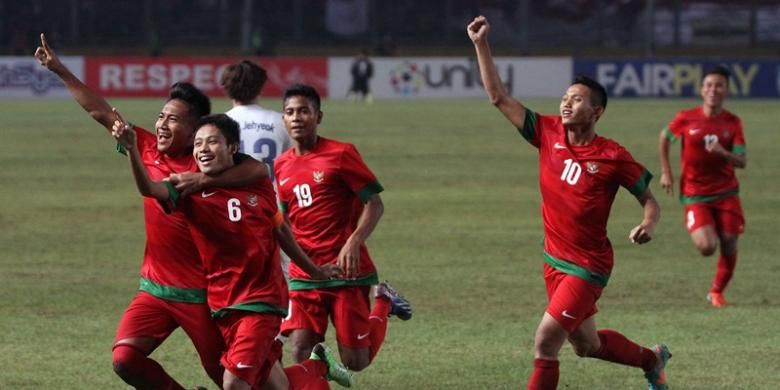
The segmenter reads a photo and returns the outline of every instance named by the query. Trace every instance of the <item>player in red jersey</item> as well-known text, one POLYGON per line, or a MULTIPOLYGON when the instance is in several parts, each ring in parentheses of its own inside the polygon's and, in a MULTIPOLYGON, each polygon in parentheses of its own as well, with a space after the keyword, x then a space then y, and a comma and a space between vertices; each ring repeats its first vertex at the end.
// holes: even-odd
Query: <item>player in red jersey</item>
MULTIPOLYGON (((127 383, 138 388, 182 388, 158 363, 148 357, 176 328, 181 327, 190 338, 199 354, 203 367, 214 382, 221 385, 223 369, 218 362, 225 344, 211 319, 206 302, 206 282, 200 258, 181 214, 177 213, 169 218, 153 200, 144 199, 146 246, 142 265, 139 291, 127 308, 118 325, 112 355, 114 370, 127 383)), ((210 112, 210 100, 190 84, 180 83, 173 86, 169 98, 161 110, 155 126, 157 135, 136 127, 138 145, 149 173, 156 181, 171 177, 175 181, 177 173, 195 171, 197 167, 191 153, 194 126, 199 117, 210 112)), ((42 64, 60 77, 75 99, 94 119, 110 131, 114 120, 114 115, 108 102, 86 86, 63 65, 41 33, 41 46, 36 49, 35 56, 42 64)), ((211 177, 196 173, 192 178, 200 184, 225 186, 246 184, 266 175, 265 165, 248 158, 245 162, 219 176, 211 177)))
MULTIPOLYGON (((152 181, 147 174, 142 157, 136 147, 135 132, 120 118, 113 127, 114 136, 129 152, 132 170, 141 194, 165 203, 168 208, 181 210, 203 261, 208 282, 207 289, 208 302, 214 318, 227 344, 227 349, 221 360, 225 369, 223 389, 242 389, 259 388, 265 384, 273 367, 277 366, 281 353, 281 346, 276 340, 282 318, 287 314, 288 294, 278 257, 280 247, 295 256, 296 264, 317 279, 326 279, 340 275, 341 270, 334 264, 318 267, 302 252, 278 208, 271 180, 267 177, 246 186, 231 188, 212 188, 199 194, 182 198, 170 183, 163 181, 152 181)), ((207 175, 216 175, 233 166, 233 159, 239 148, 239 125, 224 113, 202 118, 196 127, 193 154, 201 171, 207 175)), ((312 382, 322 384, 329 365, 321 361, 307 361, 311 370, 297 370, 299 375, 281 376, 284 383, 272 383, 272 388, 301 388, 312 382), (295 383, 287 382, 288 376, 295 383)), ((342 367, 341 372, 348 374, 346 369, 342 367)))
POLYGON ((668 126, 660 133, 659 148, 662 171, 660 182, 668 194, 673 194, 673 176, 669 160, 670 143, 682 139, 680 191, 680 199, 684 206, 686 227, 694 244, 703 257, 713 255, 720 243, 720 254, 715 275, 707 298, 714 307, 723 307, 726 303, 723 293, 733 275, 736 264, 738 236, 743 233, 745 222, 738 194, 739 187, 734 168, 745 168, 747 161, 742 124, 738 117, 723 108, 723 103, 728 93, 730 72, 725 68, 719 65, 705 73, 701 86, 702 105, 679 112, 668 126))
POLYGON ((534 369, 527 385, 527 389, 556 389, 559 377, 558 354, 567 339, 578 356, 589 357, 642 368, 651 389, 666 389, 663 368, 671 355, 665 345, 659 344, 651 348, 643 348, 614 330, 597 329, 595 319, 596 303, 608 281, 613 264, 613 252, 606 234, 607 219, 618 188, 622 186, 630 191, 643 207, 643 221, 629 232, 629 240, 642 245, 651 240, 660 215, 660 209, 648 186, 651 176, 647 170, 633 159, 630 153, 616 142, 595 134, 595 124, 606 109, 607 97, 604 88, 595 81, 586 77, 578 77, 565 92, 560 104, 560 116, 540 115, 528 109, 506 92, 496 70, 487 39, 490 26, 484 16, 477 16, 467 27, 467 32, 476 49, 482 80, 490 100, 518 130, 525 139, 539 150, 540 187, 542 198, 542 215, 544 226, 544 273, 549 303, 536 332, 534 369))
POLYGON ((284 92, 283 121, 293 141, 293 147, 278 157, 274 166, 280 204, 287 213, 295 235, 305 252, 319 265, 336 263, 344 270, 346 278, 323 281, 314 280, 306 271, 294 265, 290 266, 291 314, 282 325, 283 334, 289 335, 293 345, 293 361, 300 361, 308 355, 314 345, 324 339, 330 317, 335 327, 341 359, 349 369, 359 371, 368 366, 383 343, 387 328, 388 315, 393 314, 406 321, 412 316, 410 304, 385 283, 378 284, 375 294, 374 308, 370 309, 369 294, 370 286, 378 283, 377 272, 364 243, 376 226, 383 212, 383 205, 379 194, 383 189, 374 174, 370 171, 353 145, 318 136, 317 129, 323 115, 320 106, 320 96, 314 88, 304 85, 294 85, 284 92))

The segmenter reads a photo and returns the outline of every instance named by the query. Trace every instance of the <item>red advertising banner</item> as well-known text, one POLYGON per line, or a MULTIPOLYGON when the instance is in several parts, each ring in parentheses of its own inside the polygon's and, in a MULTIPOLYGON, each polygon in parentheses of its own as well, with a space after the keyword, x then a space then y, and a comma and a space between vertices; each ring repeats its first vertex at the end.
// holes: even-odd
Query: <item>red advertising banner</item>
MULTIPOLYGON (((180 81, 187 81, 192 83, 211 97, 225 97, 218 80, 226 66, 242 59, 235 57, 85 57, 85 83, 103 96, 112 97, 164 97, 173 83, 180 81)), ((315 87, 323 97, 328 96, 328 82, 327 59, 323 57, 275 57, 251 59, 266 69, 269 78, 262 91, 261 96, 278 97, 292 83, 304 83, 315 87)))

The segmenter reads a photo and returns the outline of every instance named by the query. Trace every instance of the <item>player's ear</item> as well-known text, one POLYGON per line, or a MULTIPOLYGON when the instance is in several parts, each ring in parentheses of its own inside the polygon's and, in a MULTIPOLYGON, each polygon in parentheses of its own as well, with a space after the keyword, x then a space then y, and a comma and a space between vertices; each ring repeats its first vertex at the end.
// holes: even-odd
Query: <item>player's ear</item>
POLYGON ((593 122, 597 122, 603 114, 605 109, 603 106, 596 106, 595 108, 594 106, 594 110, 593 114, 595 118, 593 122))
POLYGON ((232 143, 228 145, 228 149, 231 155, 238 153, 239 149, 239 143, 232 143))
POLYGON ((318 111, 317 118, 317 124, 320 124, 323 118, 324 114, 324 112, 320 111, 318 111))

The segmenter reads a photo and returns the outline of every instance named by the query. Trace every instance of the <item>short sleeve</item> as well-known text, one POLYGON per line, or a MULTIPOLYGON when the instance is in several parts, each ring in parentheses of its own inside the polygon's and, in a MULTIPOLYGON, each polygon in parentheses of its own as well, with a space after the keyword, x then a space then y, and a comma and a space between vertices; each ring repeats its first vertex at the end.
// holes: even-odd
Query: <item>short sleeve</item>
POLYGON ((350 189, 365 203, 374 194, 378 194, 384 190, 376 177, 366 165, 356 148, 351 144, 347 144, 342 154, 340 168, 340 175, 350 189))
POLYGON ((625 188, 635 196, 640 196, 646 191, 653 176, 642 164, 634 160, 633 156, 625 149, 621 148, 618 153, 616 176, 620 185, 625 188))
POLYGON ((532 145, 537 148, 540 148, 541 132, 541 117, 535 112, 527 108, 525 110, 525 117, 523 127, 516 130, 532 145))
POLYGON ((746 153, 746 144, 743 130, 741 121, 737 118, 737 124, 733 141, 733 145, 732 152, 735 154, 741 155, 746 153))
POLYGON ((684 131, 684 128, 687 122, 682 113, 678 113, 675 117, 664 130, 666 137, 673 143, 677 141, 681 136, 684 131))

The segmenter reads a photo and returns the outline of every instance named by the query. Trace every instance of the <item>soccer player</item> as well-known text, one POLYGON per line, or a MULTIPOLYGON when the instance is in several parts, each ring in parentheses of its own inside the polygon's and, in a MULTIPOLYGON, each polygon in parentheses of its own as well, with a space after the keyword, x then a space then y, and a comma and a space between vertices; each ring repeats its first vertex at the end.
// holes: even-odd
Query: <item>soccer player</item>
POLYGON ((541 115, 525 107, 506 92, 496 70, 488 42, 489 24, 485 17, 479 15, 467 27, 467 32, 475 47, 483 83, 490 100, 529 143, 538 149, 544 235, 544 275, 548 298, 548 305, 535 334, 534 368, 527 389, 556 389, 559 377, 559 351, 568 339, 578 356, 589 357, 642 368, 651 389, 666 389, 663 369, 671 355, 665 345, 659 344, 651 348, 643 348, 616 331, 596 328, 596 303, 609 279, 613 264, 613 252, 606 234, 607 219, 618 188, 622 186, 635 196, 643 208, 643 221, 630 231, 628 238, 639 245, 651 240, 660 215, 660 209, 648 186, 652 175, 633 158, 630 153, 616 142, 596 134, 595 125, 607 106, 606 92, 602 86, 590 78, 578 77, 566 91, 560 102, 560 116, 541 115))
MULTIPOLYGON (((150 180, 139 152, 134 130, 117 114, 117 120, 113 126, 113 134, 128 152, 134 177, 140 193, 164 203, 167 209, 181 209, 203 262, 208 282, 207 289, 208 305, 227 345, 221 361, 225 368, 223 389, 242 389, 259 388, 265 383, 281 355, 281 345, 276 339, 282 319, 287 313, 288 295, 286 283, 278 263, 279 246, 295 256, 296 265, 317 279, 328 279, 339 275, 341 271, 336 264, 317 266, 302 252, 278 208, 272 184, 268 177, 246 186, 230 188, 214 188, 183 199, 169 182, 150 180)), ((233 166, 239 143, 239 128, 237 123, 223 113, 204 117, 198 122, 194 142, 193 155, 201 172, 207 175, 216 175, 233 166)), ((279 388, 301 388, 312 382, 321 384, 329 368, 325 361, 310 360, 306 362, 311 370, 294 370, 299 375, 287 376, 293 383, 285 384, 279 388)), ((345 368, 340 367, 347 385, 351 377, 345 368)), ((317 359, 328 356, 321 353, 312 355, 317 359)))
POLYGON ((733 275, 736 265, 738 236, 744 232, 745 222, 738 193, 739 187, 734 168, 745 168, 747 161, 743 131, 740 119, 722 106, 728 92, 730 72, 725 68, 719 65, 705 73, 701 85, 702 104, 697 107, 680 111, 668 126, 662 130, 659 141, 659 148, 662 171, 660 183, 668 194, 673 194, 673 176, 669 160, 670 143, 682 139, 680 190, 680 199, 684 207, 686 227, 695 246, 703 257, 713 255, 720 243, 720 253, 715 274, 707 297, 713 307, 723 307, 726 303, 723 293, 733 275))
POLYGON ((292 357, 296 363, 306 358, 314 345, 324 339, 330 317, 335 328, 342 362, 351 370, 360 371, 369 365, 382 345, 387 329, 387 318, 391 313, 404 320, 411 319, 412 311, 408 302, 386 283, 379 284, 375 292, 374 308, 370 309, 370 286, 378 283, 378 275, 364 243, 376 226, 383 212, 383 204, 379 195, 383 189, 374 174, 370 171, 353 145, 319 136, 317 128, 323 116, 320 106, 320 96, 314 88, 304 85, 293 85, 284 92, 283 120, 293 142, 293 148, 282 154, 275 162, 275 174, 281 207, 287 212, 294 233, 305 252, 319 265, 336 263, 344 270, 346 278, 331 280, 316 280, 304 270, 294 264, 290 265, 290 315, 282 325, 282 331, 293 342, 292 357))
MULTIPOLYGON (((202 365, 212 380, 218 385, 222 384, 223 370, 219 362, 224 346, 221 335, 212 321, 206 301, 206 281, 201 260, 180 212, 167 217, 154 200, 144 199, 146 243, 142 266, 139 292, 129 304, 118 325, 112 355, 114 371, 127 383, 138 388, 182 388, 157 362, 148 357, 179 326, 186 332, 198 352, 202 365)), ((197 120, 210 112, 210 100, 189 83, 177 83, 171 89, 169 97, 159 114, 155 125, 156 135, 136 126, 140 148, 149 174, 157 181, 173 175, 172 184, 177 173, 195 171, 197 167, 192 156, 192 138, 197 120)), ((109 103, 86 86, 61 63, 53 49, 48 45, 45 36, 41 33, 41 45, 36 50, 35 55, 39 62, 60 77, 74 98, 93 118, 111 132, 115 116, 109 103)), ((267 175, 264 165, 250 158, 219 176, 192 175, 194 182, 209 186, 244 185, 267 175)))
MULTIPOLYGON (((261 107, 258 103, 260 93, 267 79, 266 70, 248 59, 238 63, 229 65, 221 75, 220 83, 225 93, 232 100, 232 108, 225 113, 239 124, 241 131, 241 152, 245 153, 266 164, 273 180, 273 163, 277 156, 291 147, 292 142, 284 126, 281 113, 261 107)), ((283 271, 287 278, 289 257, 280 252, 283 271)))

